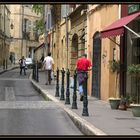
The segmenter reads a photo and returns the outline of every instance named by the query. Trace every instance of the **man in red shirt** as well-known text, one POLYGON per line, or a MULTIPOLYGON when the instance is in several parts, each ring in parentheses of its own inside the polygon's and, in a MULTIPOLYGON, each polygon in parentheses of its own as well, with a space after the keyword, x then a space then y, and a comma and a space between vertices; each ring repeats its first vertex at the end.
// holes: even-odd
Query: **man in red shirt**
POLYGON ((77 75, 79 86, 80 101, 83 101, 83 92, 84 94, 83 85, 84 80, 85 82, 85 77, 87 73, 87 71, 91 70, 91 65, 92 67, 91 62, 91 61, 87 59, 87 54, 84 54, 77 60, 76 65, 77 75))

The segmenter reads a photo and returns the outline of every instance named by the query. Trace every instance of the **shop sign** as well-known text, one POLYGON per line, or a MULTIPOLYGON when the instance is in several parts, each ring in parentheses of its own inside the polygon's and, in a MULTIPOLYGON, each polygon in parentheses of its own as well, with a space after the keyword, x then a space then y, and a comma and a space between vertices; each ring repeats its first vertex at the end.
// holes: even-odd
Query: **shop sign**
POLYGON ((128 5, 128 14, 135 13, 133 12, 139 11, 139 5, 131 4, 132 5, 128 5))

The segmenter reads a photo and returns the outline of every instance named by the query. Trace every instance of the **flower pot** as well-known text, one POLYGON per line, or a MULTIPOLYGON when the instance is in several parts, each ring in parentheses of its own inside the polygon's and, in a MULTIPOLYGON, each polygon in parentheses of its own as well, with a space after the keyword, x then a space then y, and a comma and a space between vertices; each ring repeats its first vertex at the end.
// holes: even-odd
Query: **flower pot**
POLYGON ((113 109, 118 109, 120 104, 120 100, 122 99, 116 99, 118 98, 114 99, 109 99, 110 105, 112 110, 113 109))
POLYGON ((132 74, 131 75, 131 76, 136 78, 140 78, 140 74, 134 74, 136 73, 132 74))
POLYGON ((130 107, 131 105, 132 112, 134 117, 140 117, 140 104, 131 104, 130 107))
POLYGON ((120 110, 127 110, 127 108, 126 104, 120 104, 118 108, 120 110))

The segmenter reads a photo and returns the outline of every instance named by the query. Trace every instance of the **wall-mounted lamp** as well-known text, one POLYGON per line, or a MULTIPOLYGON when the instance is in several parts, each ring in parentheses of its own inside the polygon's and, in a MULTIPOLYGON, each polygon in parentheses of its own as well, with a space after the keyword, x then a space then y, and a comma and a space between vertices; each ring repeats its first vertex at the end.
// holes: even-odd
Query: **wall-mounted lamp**
POLYGON ((12 30, 14 28, 14 26, 11 22, 10 28, 11 27, 12 30))

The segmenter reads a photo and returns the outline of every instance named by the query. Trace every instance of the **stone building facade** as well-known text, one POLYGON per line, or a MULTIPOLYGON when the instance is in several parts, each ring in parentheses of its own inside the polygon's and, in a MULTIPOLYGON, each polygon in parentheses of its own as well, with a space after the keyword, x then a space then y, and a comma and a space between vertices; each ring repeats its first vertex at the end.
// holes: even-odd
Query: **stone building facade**
POLYGON ((6 69, 8 64, 10 63, 9 60, 9 48, 11 39, 10 32, 10 14, 9 5, 3 4, 5 5, 0 4, 0 66, 1 66, 5 69, 6 69))
POLYGON ((32 11, 32 5, 10 5, 11 17, 11 19, 13 22, 14 27, 13 28, 11 31, 12 39, 13 37, 10 47, 10 53, 11 51, 14 55, 16 60, 16 63, 18 63, 18 61, 21 57, 22 56, 34 58, 34 49, 39 46, 39 44, 38 39, 39 35, 38 31, 35 30, 35 26, 37 21, 40 20, 41 16, 39 13, 38 15, 32 11))

